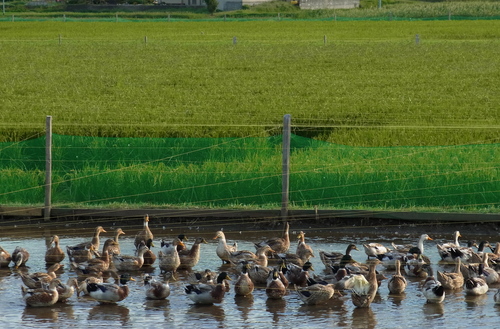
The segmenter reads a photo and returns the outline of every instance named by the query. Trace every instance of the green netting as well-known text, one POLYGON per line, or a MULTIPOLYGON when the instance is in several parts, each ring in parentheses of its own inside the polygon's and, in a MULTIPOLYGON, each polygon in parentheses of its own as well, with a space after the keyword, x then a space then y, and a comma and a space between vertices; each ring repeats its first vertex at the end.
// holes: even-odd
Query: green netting
MULTIPOLYGON (((279 206, 281 202, 282 137, 242 138, 108 138, 53 135, 53 205, 76 204, 84 205, 117 203, 230 207, 237 206, 279 206)), ((354 147, 329 143, 292 135, 291 151, 290 202, 298 207, 343 208, 387 208, 428 207, 474 209, 498 207, 500 192, 499 172, 500 150, 497 144, 419 147, 354 147)), ((43 204, 45 171, 45 137, 16 143, 0 143, 0 204, 43 204)))

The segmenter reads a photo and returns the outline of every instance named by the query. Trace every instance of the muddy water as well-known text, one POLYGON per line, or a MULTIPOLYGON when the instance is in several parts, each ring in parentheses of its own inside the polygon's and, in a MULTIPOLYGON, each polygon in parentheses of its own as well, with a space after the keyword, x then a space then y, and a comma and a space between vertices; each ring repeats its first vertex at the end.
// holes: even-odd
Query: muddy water
MULTIPOLYGON (((143 271, 133 274, 137 281, 129 284, 131 292, 127 299, 115 305, 101 305, 89 298, 73 296, 67 303, 44 308, 25 307, 21 293, 22 282, 17 271, 9 268, 0 270, 0 300, 2 304, 0 323, 9 324, 9 328, 74 327, 120 326, 126 328, 166 326, 170 328, 193 326, 204 328, 253 328, 261 326, 280 328, 305 327, 316 328, 328 326, 362 328, 454 327, 458 328, 483 326, 492 327, 498 323, 500 308, 494 305, 493 295, 497 288, 491 288, 487 295, 479 297, 466 297, 462 291, 448 293, 443 304, 427 304, 418 287, 419 279, 411 279, 405 294, 401 296, 389 296, 387 286, 387 280, 383 281, 376 299, 369 309, 355 309, 348 295, 334 298, 327 304, 315 306, 304 306, 292 290, 281 300, 268 300, 263 289, 256 290, 251 297, 237 298, 232 291, 226 295, 223 303, 211 306, 196 306, 188 299, 183 290, 187 273, 180 273, 180 281, 171 282, 172 294, 164 301, 145 300, 142 284, 143 271)), ((18 246, 23 246, 32 253, 27 267, 19 270, 28 272, 43 271, 47 268, 44 263, 45 241, 53 234, 59 234, 62 247, 90 240, 91 230, 80 229, 71 231, 65 230, 20 229, 15 232, 4 228, 0 233, 0 245, 11 253, 18 246)), ((420 234, 400 236, 396 235, 356 234, 338 236, 332 229, 307 231, 306 239, 316 252, 320 250, 344 252, 348 243, 354 243, 361 247, 364 242, 379 242, 390 245, 390 241, 415 244, 420 234)), ((194 270, 229 270, 234 281, 236 277, 229 267, 222 265, 215 253, 216 241, 211 239, 216 230, 186 232, 190 238, 189 244, 198 236, 206 237, 209 243, 201 247, 201 260, 194 270)), ((225 231, 228 241, 237 241, 240 249, 254 250, 253 243, 274 236, 265 231, 251 231, 235 232, 225 231)), ((438 262, 438 256, 435 244, 451 240, 451 231, 448 237, 438 237, 425 243, 425 253, 432 259, 434 271, 444 269, 438 262)), ((124 229, 128 234, 120 238, 123 254, 133 254, 133 237, 137 231, 129 232, 124 229)), ((68 260, 64 259, 64 268, 58 272, 63 281, 76 275, 69 268, 68 260)), ((315 256, 312 260, 316 275, 324 275, 324 267, 319 258, 315 256)), ((175 235, 167 230, 156 232, 155 237, 172 239, 175 235)), ((363 251, 353 251, 352 256, 359 261, 367 259, 363 251)), ((113 228, 106 227, 108 233, 102 235, 101 243, 112 235, 113 228)), ((146 271, 156 275, 161 273, 156 266, 146 271)), ((496 237, 483 236, 476 239, 487 239, 496 243, 496 237)), ((383 271, 388 278, 393 272, 383 271)), ((295 237, 298 232, 292 230, 291 236, 295 237)), ((295 241, 292 244, 292 251, 297 246, 295 241)))

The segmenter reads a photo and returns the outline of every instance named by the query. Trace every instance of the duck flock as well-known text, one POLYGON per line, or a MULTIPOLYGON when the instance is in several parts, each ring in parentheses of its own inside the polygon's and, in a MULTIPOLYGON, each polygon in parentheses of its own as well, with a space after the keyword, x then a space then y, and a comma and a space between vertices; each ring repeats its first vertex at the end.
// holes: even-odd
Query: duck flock
MULTIPOLYGON (((424 242, 433 239, 426 234, 422 234, 415 245, 402 245, 392 244, 388 246, 375 242, 362 244, 367 259, 360 263, 354 259, 350 252, 361 249, 354 244, 347 245, 344 252, 316 251, 325 267, 322 276, 312 274, 313 267, 310 258, 315 256, 315 252, 306 242, 304 231, 298 234, 296 249, 290 246, 289 222, 284 223, 282 235, 255 244, 255 250, 239 250, 236 243, 232 244, 227 242, 223 231, 216 231, 213 238, 218 240, 215 252, 226 270, 218 272, 209 269, 199 272, 191 271, 200 261, 200 247, 207 242, 203 237, 196 238, 190 247, 186 246, 187 237, 181 234, 171 241, 161 240, 158 253, 154 253, 151 249, 154 245, 154 236, 149 227, 149 218, 146 214, 143 223, 143 229, 136 234, 134 241, 135 253, 131 255, 122 255, 119 238, 126 232, 119 228, 115 230, 114 238, 105 240, 101 250, 100 234, 106 232, 102 226, 96 227, 91 241, 61 248, 58 235, 53 235, 45 254, 46 272, 19 272, 22 283, 20 294, 28 307, 43 307, 66 301, 74 295, 85 296, 102 304, 118 303, 129 296, 129 281, 135 281, 133 274, 155 265, 161 270, 157 277, 147 273, 143 276, 144 298, 157 300, 168 299, 171 291, 169 282, 180 280, 178 271, 187 271, 188 275, 183 280, 183 293, 195 304, 220 304, 227 293, 231 292, 238 296, 250 296, 255 289, 264 289, 268 299, 282 299, 287 293, 294 293, 306 306, 326 303, 337 295, 350 295, 353 305, 358 308, 369 308, 381 285, 385 285, 391 295, 404 294, 408 278, 419 279, 421 292, 427 303, 441 303, 445 300, 447 291, 461 291, 465 294, 475 296, 486 294, 490 288, 500 286, 500 252, 498 242, 494 248, 488 241, 460 246, 460 233, 456 231, 451 242, 436 245, 442 264, 450 270, 433 272, 430 259, 424 254, 424 242), (55 274, 67 259, 73 275, 65 283, 55 274)), ((26 266, 30 256, 28 250, 18 246, 11 254, 0 246, 0 267, 13 267, 17 269, 26 266)), ((494 304, 500 304, 500 288, 494 295, 494 304)))

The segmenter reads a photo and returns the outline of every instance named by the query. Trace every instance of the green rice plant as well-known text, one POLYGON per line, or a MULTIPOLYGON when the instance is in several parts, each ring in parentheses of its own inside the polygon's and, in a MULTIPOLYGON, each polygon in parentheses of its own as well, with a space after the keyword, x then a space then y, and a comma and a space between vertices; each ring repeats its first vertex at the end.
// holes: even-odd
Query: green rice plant
POLYGON ((495 33, 499 23, 495 21, 448 22, 359 22, 353 23, 307 22, 146 23, 128 24, 97 23, 93 24, 52 22, 3 24, 0 59, 5 65, 1 80, 2 131, 0 138, 13 141, 43 134, 45 115, 53 115, 55 134, 119 137, 223 137, 270 136, 280 132, 283 114, 291 113, 294 133, 341 144, 373 146, 461 144, 497 141, 495 131, 500 119, 496 104, 500 93, 498 81, 498 39, 495 33), (415 34, 420 35, 420 44, 415 43, 415 34), (238 40, 235 46, 232 41, 235 34, 238 40))
POLYGON ((491 145, 471 145, 439 147, 362 148, 327 144, 322 145, 318 142, 315 147, 305 148, 294 155, 291 180, 291 198, 298 204, 304 202, 322 207, 350 208, 367 207, 382 209, 393 209, 415 207, 465 208, 497 204, 496 198, 500 178, 496 162, 499 157, 498 148, 491 145))
POLYGON ((36 170, 24 170, 21 168, 0 168, 0 204, 15 205, 17 204, 22 205, 42 205, 44 198, 44 190, 45 172, 36 170))

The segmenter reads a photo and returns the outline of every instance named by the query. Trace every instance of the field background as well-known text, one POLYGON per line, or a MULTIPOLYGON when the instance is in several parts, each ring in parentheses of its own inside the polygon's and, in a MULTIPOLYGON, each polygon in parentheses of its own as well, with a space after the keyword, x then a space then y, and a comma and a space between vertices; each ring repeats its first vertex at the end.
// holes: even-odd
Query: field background
MULTIPOLYGON (((336 207, 408 209, 423 206, 400 194, 389 196, 376 194, 382 181, 394 183, 393 195, 404 188, 413 191, 425 189, 428 193, 414 198, 434 200, 441 209, 497 211, 498 180, 500 111, 500 21, 415 21, 365 22, 312 21, 192 22, 0 22, 0 95, 0 139, 4 143, 3 153, 14 144, 44 135, 46 115, 53 116, 55 134, 97 137, 197 137, 266 138, 280 133, 283 114, 292 114, 293 134, 346 147, 361 147, 351 161, 323 149, 297 153, 297 172, 306 175, 295 179, 294 193, 303 195, 309 180, 318 185, 318 177, 328 177, 297 205, 310 207, 320 204, 336 207), (431 165, 428 158, 415 159, 398 153, 397 161, 386 164, 394 155, 377 155, 377 166, 367 167, 369 156, 363 154, 363 147, 393 147, 397 146, 447 148, 446 156, 435 156, 431 165), (463 151, 465 145, 485 145, 492 147, 489 152, 463 151), (346 200, 331 203, 332 195, 344 194, 346 187, 355 185, 346 200), (443 194, 450 196, 459 194, 461 200, 451 205, 435 198, 443 194), (349 200, 353 195, 367 195, 378 202, 371 204, 349 200), (483 201, 462 199, 466 195, 481 195, 483 201), (460 152, 452 152, 445 146, 460 147, 460 152), (402 167, 411 167, 412 179, 402 167), (435 193, 437 187, 445 187, 444 192, 435 193), (459 181, 454 180, 451 174, 459 174, 459 181), (408 186, 413 179, 417 185, 408 186)), ((130 182, 143 186, 155 181, 164 195, 174 189, 155 166, 143 166, 126 176, 110 165, 105 169, 111 176, 90 184, 78 177, 94 177, 100 166, 87 159, 82 166, 55 178, 65 183, 60 195, 62 204, 71 204, 70 191, 84 196, 81 204, 127 200, 131 193, 145 195, 130 182), (98 196, 110 182, 117 186, 127 185, 130 191, 118 197, 98 196), (143 178, 147 171, 159 176, 143 178), (68 180, 80 185, 67 186, 68 180)), ((251 196, 263 192, 263 186, 249 184, 247 179, 233 174, 262 171, 267 185, 279 185, 279 154, 272 156, 264 151, 221 167, 222 162, 213 158, 198 166, 177 163, 178 185, 194 190, 210 184, 207 180, 189 181, 201 173, 231 173, 222 184, 239 182, 240 189, 252 187, 251 196)), ((24 171, 9 164, 2 174, 3 197, 7 199, 27 187, 20 185, 21 177, 39 193, 43 184, 43 171, 24 171)), ((202 200, 187 205, 215 205, 220 198, 206 193, 202 200)), ((242 206, 241 196, 235 195, 229 204, 242 206)), ((169 167, 160 169, 170 175, 176 171, 169 167)), ((420 150, 408 149, 411 154, 422 154, 420 150)))

